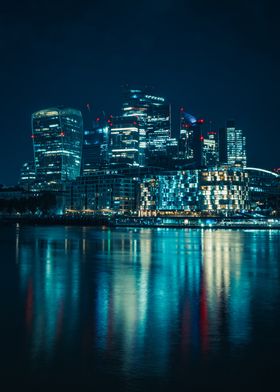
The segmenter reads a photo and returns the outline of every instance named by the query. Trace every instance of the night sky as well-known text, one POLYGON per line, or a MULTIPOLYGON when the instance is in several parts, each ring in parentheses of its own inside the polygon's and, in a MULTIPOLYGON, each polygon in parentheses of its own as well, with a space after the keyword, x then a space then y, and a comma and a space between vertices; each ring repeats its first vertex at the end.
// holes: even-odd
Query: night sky
POLYGON ((121 84, 153 85, 156 93, 165 97, 172 103, 173 116, 177 115, 181 105, 190 113, 213 121, 216 127, 222 126, 227 118, 235 118, 239 127, 246 132, 248 147, 248 163, 252 166, 271 168, 280 166, 279 151, 280 142, 279 129, 280 52, 277 2, 268 0, 158 0, 120 1, 29 0, 1 3, 0 15, 1 59, 0 65, 1 107, 0 183, 12 184, 17 182, 21 165, 25 161, 32 159, 31 126, 30 116, 33 111, 54 105, 67 105, 81 109, 89 102, 95 112, 104 110, 109 114, 118 114, 121 104, 121 84))

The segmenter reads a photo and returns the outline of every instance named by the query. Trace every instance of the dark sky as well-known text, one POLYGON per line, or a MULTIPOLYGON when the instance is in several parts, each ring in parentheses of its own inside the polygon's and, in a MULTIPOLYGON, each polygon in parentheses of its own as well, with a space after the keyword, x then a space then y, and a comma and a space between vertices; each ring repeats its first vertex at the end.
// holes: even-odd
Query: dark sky
POLYGON ((167 97, 173 105, 173 115, 183 106, 189 112, 213 121, 217 127, 222 126, 227 118, 234 118, 247 135, 249 164, 260 167, 269 168, 280 166, 279 151, 280 142, 279 125, 280 52, 277 2, 269 0, 153 0, 125 1, 27 0, 1 3, 0 16, 0 37, 1 57, 0 66, 1 108, 0 183, 11 184, 17 182, 20 167, 23 162, 32 158, 30 116, 33 111, 53 105, 64 104, 81 109, 88 101, 97 112, 104 109, 108 113, 118 114, 121 103, 121 85, 125 83, 154 85, 157 94, 167 97))

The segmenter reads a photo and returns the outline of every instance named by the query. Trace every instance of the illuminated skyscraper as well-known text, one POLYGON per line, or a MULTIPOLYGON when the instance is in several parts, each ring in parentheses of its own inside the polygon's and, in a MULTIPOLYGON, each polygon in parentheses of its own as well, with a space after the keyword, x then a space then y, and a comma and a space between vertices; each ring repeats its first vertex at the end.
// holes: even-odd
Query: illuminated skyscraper
POLYGON ((196 118, 190 114, 184 112, 183 108, 181 108, 180 115, 180 124, 179 147, 179 156, 184 159, 193 159, 194 154, 192 146, 192 141, 194 132, 194 128, 197 122, 196 118))
POLYGON ((218 150, 218 136, 217 132, 210 130, 212 131, 208 131, 206 136, 204 137, 202 149, 202 166, 205 167, 210 167, 217 166, 219 161, 218 150))
POLYGON ((139 129, 141 129, 140 141, 141 145, 145 150, 145 158, 146 164, 156 159, 167 156, 168 152, 168 141, 171 136, 171 122, 170 105, 166 103, 164 98, 153 95, 147 91, 140 89, 132 89, 126 88, 124 91, 123 116, 127 117, 131 116, 136 117, 139 124, 139 129))
POLYGON ((197 119, 192 115, 185 112, 181 108, 180 121, 180 127, 179 150, 179 157, 187 160, 194 163, 198 167, 203 166, 203 143, 204 139, 203 134, 204 119, 197 119))
POLYGON ((36 182, 46 186, 54 186, 62 181, 74 179, 80 175, 82 150, 83 130, 83 122, 81 112, 75 109, 53 107, 55 108, 43 109, 32 114, 32 133, 34 153, 35 165, 36 182))
POLYGON ((219 145, 220 163, 232 165, 236 164, 240 164, 246 166, 247 161, 246 152, 246 139, 244 135, 242 130, 236 128, 234 121, 230 120, 231 121, 227 121, 225 128, 220 129, 219 136, 219 145))
POLYGON ((149 104, 147 112, 147 131, 146 135, 147 145, 147 153, 148 159, 159 159, 166 156, 168 152, 168 143, 171 137, 171 120, 170 105, 165 103, 164 98, 158 97, 151 97, 149 100, 149 104))
POLYGON ((119 165, 140 166, 144 166, 145 156, 145 148, 142 139, 145 135, 145 132, 139 122, 137 117, 128 116, 113 117, 110 123, 109 140, 108 153, 110 165, 119 165))
POLYGON ((109 124, 105 120, 104 116, 96 118, 91 127, 84 130, 83 148, 82 159, 82 175, 86 175, 95 172, 100 169, 104 168, 107 163, 108 159, 108 150, 109 124))

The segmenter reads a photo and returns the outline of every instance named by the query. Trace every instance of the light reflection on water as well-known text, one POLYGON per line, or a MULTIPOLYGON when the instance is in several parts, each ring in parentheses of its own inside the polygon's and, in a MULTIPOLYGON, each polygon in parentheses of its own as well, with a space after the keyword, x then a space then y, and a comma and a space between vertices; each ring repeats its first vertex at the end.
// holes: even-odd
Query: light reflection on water
POLYGON ((51 378, 54 367, 60 369, 63 378, 63 372, 72 368, 90 384, 92 371, 105 376, 114 374, 129 380, 143 380, 148 377, 164 378, 177 371, 183 371, 190 365, 214 358, 220 359, 237 356, 260 338, 259 326, 268 330, 274 322, 275 310, 279 304, 279 231, 247 231, 148 229, 126 229, 112 230, 83 227, 16 227, 14 232, 15 244, 15 260, 19 290, 17 299, 22 319, 21 353, 27 374, 44 373, 46 368, 51 378), (61 358, 65 365, 61 369, 61 358))

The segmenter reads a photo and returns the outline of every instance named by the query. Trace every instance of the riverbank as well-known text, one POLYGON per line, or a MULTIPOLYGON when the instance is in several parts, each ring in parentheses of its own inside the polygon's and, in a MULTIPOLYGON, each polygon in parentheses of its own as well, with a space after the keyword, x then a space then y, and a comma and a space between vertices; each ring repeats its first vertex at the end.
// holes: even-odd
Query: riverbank
POLYGON ((268 230, 280 230, 280 219, 262 218, 252 218, 252 219, 236 217, 227 218, 223 217, 171 217, 132 217, 88 216, 59 215, 55 216, 10 216, 0 217, 0 224, 15 224, 40 225, 59 225, 92 226, 119 227, 135 227, 139 228, 143 227, 154 228, 171 228, 194 229, 225 229, 268 230))
POLYGON ((90 226, 109 226, 109 221, 107 217, 78 216, 55 215, 57 216, 10 216, 0 217, 0 224, 13 224, 20 223, 18 224, 37 225, 67 225, 90 226))

